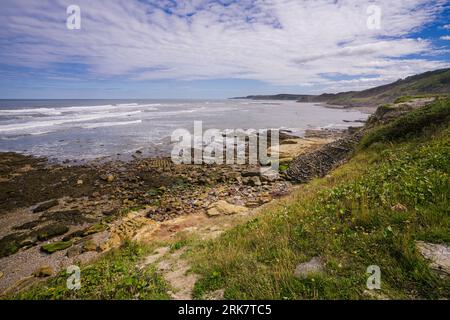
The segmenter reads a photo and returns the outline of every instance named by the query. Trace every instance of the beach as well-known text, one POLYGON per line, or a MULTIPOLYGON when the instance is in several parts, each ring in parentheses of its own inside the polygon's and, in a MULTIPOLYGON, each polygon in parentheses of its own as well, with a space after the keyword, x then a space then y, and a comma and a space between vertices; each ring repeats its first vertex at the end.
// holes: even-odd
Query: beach
MULTIPOLYGON (((82 164, 50 162, 48 158, 23 155, 14 152, 0 153, 1 173, 0 187, 3 191, 0 201, 0 265, 3 275, 0 279, 0 289, 5 292, 13 291, 40 279, 31 275, 44 266, 49 266, 56 271, 77 261, 86 262, 119 245, 126 239, 132 237, 147 224, 159 224, 173 221, 181 217, 215 216, 215 205, 225 204, 225 210, 231 210, 230 214, 259 207, 289 193, 293 185, 283 175, 265 176, 259 165, 215 165, 174 164, 169 157, 147 157, 138 151, 127 161, 97 159, 82 164), (133 226, 111 229, 113 224, 137 213, 139 217, 133 216, 132 223, 141 222, 133 226), (43 250, 47 244, 67 243, 67 247, 50 252, 43 250)), ((280 156, 282 161, 290 161, 294 156, 314 150, 323 145, 340 137, 344 130, 308 130, 304 138, 286 133, 280 133, 280 156)))

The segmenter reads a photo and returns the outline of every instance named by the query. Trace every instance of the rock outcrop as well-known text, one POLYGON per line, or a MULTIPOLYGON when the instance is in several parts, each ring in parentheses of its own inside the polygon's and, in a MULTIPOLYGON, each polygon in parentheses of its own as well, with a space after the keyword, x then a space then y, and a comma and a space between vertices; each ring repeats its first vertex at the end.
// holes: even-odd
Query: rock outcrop
POLYGON ((207 212, 208 216, 215 216, 224 214, 227 215, 237 214, 242 213, 247 211, 249 210, 245 207, 231 204, 223 200, 221 200, 213 204, 207 212))
POLYGON ((436 272, 441 276, 446 277, 450 275, 450 248, 447 246, 438 244, 434 244, 421 241, 417 241, 416 246, 418 250, 426 260, 430 262, 429 268, 436 272))
POLYGON ((358 132, 338 140, 325 145, 312 152, 300 155, 294 159, 286 173, 289 178, 301 183, 306 183, 315 178, 325 176, 329 172, 343 163, 348 157, 362 137, 362 132, 358 132))

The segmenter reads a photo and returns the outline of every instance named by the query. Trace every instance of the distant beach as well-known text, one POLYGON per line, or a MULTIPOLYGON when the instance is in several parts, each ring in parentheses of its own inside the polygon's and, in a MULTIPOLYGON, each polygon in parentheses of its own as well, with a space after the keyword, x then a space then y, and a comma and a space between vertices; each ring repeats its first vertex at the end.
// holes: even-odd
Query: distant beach
POLYGON ((177 127, 193 131, 194 121, 202 121, 204 130, 214 128, 221 130, 230 129, 283 129, 288 130, 301 137, 307 129, 327 128, 346 128, 350 126, 361 126, 363 121, 367 119, 368 115, 358 110, 331 109, 318 104, 289 101, 208 100, 0 100, 0 152, 16 152, 29 155, 42 156, 59 162, 67 160, 81 162, 102 158, 116 158, 127 160, 138 150, 143 156, 167 156, 171 151, 170 136, 177 127))

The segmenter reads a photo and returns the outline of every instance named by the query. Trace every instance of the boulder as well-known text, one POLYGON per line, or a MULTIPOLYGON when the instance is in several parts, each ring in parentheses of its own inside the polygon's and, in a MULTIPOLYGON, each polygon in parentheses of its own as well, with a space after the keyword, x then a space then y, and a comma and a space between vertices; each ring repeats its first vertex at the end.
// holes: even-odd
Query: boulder
POLYGON ((234 205, 222 200, 219 201, 211 205, 211 206, 206 213, 210 216, 216 216, 224 214, 226 215, 230 215, 242 213, 248 211, 246 207, 234 205))
POLYGON ((82 245, 82 252, 97 251, 97 247, 98 248, 95 242, 91 240, 87 240, 89 241, 85 241, 82 245))
POLYGON ((56 224, 51 224, 43 227, 37 230, 36 232, 38 240, 43 241, 45 241, 52 238, 63 234, 69 231, 69 228, 63 224, 55 223, 56 224))
POLYGON ((66 255, 68 258, 72 258, 81 254, 82 252, 82 250, 80 246, 73 246, 68 249, 66 255))
POLYGON ((277 180, 280 178, 279 173, 280 172, 276 171, 269 167, 270 168, 267 168, 261 169, 261 178, 263 181, 272 182, 277 180))
POLYGON ((33 274, 36 277, 47 277, 51 276, 54 272, 53 268, 51 266, 45 265, 46 266, 42 266, 36 270, 33 274))

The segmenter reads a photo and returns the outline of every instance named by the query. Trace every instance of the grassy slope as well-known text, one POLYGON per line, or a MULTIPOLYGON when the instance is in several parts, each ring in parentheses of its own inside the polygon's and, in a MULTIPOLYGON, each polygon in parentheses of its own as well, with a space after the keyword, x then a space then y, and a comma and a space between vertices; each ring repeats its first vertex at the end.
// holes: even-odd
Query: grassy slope
POLYGON ((41 300, 46 299, 115 299, 168 299, 169 295, 167 293, 168 287, 161 277, 156 273, 155 269, 151 267, 144 270, 138 270, 137 265, 142 258, 151 253, 154 248, 146 247, 131 242, 127 242, 119 249, 114 250, 90 265, 85 265, 81 267, 81 288, 75 291, 67 289, 66 282, 69 276, 65 271, 61 272, 58 276, 47 281, 34 286, 30 289, 19 294, 7 297, 9 299, 37 299, 41 300))
MULTIPOLYGON (((358 92, 348 92, 340 93, 330 97, 324 96, 326 102, 332 104, 350 106, 376 106, 393 102, 398 98, 402 96, 432 96, 438 94, 450 94, 450 69, 444 69, 425 73, 414 76, 386 85, 358 92)), ((323 100, 319 95, 318 100, 323 100)))
POLYGON ((384 104, 393 103, 397 98, 405 96, 425 97, 446 94, 450 94, 450 69, 443 69, 424 73, 406 78, 389 84, 361 91, 344 92, 335 94, 324 94, 316 96, 312 95, 281 94, 277 95, 259 95, 246 97, 247 99, 264 100, 297 100, 300 102, 325 102, 329 104, 344 106, 365 107, 375 107, 384 104))
MULTIPOLYGON (((304 185, 287 200, 280 201, 269 211, 264 212, 257 218, 227 232, 217 240, 207 242, 189 238, 181 244, 187 247, 187 257, 193 262, 193 271, 203 276, 195 286, 195 297, 200 298, 207 292, 225 288, 225 298, 260 299, 352 299, 369 298, 364 293, 367 278, 366 269, 371 264, 380 265, 382 273, 382 294, 392 298, 450 298, 449 280, 443 280, 430 271, 426 263, 417 252, 414 245, 414 240, 424 240, 436 243, 450 243, 450 182, 449 178, 450 158, 450 100, 442 100, 429 107, 410 113, 391 124, 373 129, 366 136, 350 162, 337 169, 329 176, 304 185), (293 272, 297 264, 309 260, 315 256, 321 256, 326 266, 325 274, 301 280, 294 277, 293 272), (396 211, 391 207, 399 203, 406 207, 407 211, 396 211), (429 119, 437 119, 437 114, 441 120, 438 126, 429 119)), ((65 289, 67 276, 64 271, 57 277, 10 298, 31 299, 166 299, 168 287, 152 267, 146 270, 138 270, 135 265, 153 249, 127 243, 123 248, 113 251, 89 266, 82 267, 82 288, 78 292, 65 289)), ((176 242, 172 248, 178 249, 176 242)))
POLYGON ((382 273, 382 294, 392 298, 433 298, 450 297, 449 280, 443 280, 430 271, 426 263, 415 249, 414 241, 419 239, 439 243, 450 243, 450 183, 449 179, 450 157, 450 132, 448 120, 450 109, 450 100, 446 100, 426 109, 430 112, 417 111, 397 120, 395 124, 376 129, 367 135, 363 148, 356 153, 350 162, 333 172, 330 177, 316 180, 297 191, 291 200, 281 202, 277 208, 244 225, 234 229, 216 241, 206 244, 200 244, 192 253, 192 258, 195 263, 194 271, 203 274, 203 279, 196 284, 196 296, 200 298, 206 292, 225 287, 225 297, 232 299, 351 299, 368 298, 364 293, 367 278, 366 269, 371 264, 380 265, 382 273), (293 272, 298 263, 308 261, 315 256, 321 256, 327 265, 325 275, 301 280, 294 277, 293 272), (446 111, 447 121, 438 128, 425 120, 441 111, 443 107, 446 111), (426 125, 420 131, 409 126, 412 120, 426 125), (399 203, 406 207, 407 211, 397 211, 391 208, 399 203))

